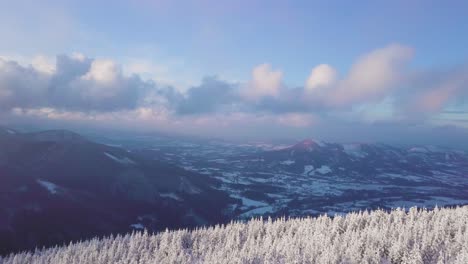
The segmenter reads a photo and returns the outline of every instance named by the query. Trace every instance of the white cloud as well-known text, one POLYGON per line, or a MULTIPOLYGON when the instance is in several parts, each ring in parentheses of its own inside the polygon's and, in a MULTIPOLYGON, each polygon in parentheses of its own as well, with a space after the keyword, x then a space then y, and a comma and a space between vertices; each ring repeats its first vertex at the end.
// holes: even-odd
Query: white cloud
POLYGON ((243 94, 247 99, 255 100, 259 99, 263 97, 276 97, 280 94, 280 89, 282 86, 283 73, 279 70, 273 70, 270 64, 262 64, 255 67, 252 71, 252 75, 251 79, 248 84, 244 89, 243 94))
POLYGON ((132 64, 121 65, 112 59, 91 59, 81 54, 61 55, 54 59, 43 56, 32 57, 29 61, 23 58, 21 63, 0 58, 0 114, 13 111, 14 115, 20 117, 35 117, 41 120, 79 121, 132 126, 144 126, 197 132, 209 134, 223 126, 219 133, 236 134, 237 129, 244 131, 244 135, 255 132, 274 133, 270 129, 283 128, 302 130, 324 124, 329 119, 341 119, 347 122, 393 122, 409 120, 412 113, 427 112, 429 117, 468 94, 466 89, 467 79, 466 70, 446 71, 442 73, 422 71, 417 74, 407 67, 413 53, 411 48, 395 44, 364 54, 352 65, 348 73, 340 79, 335 68, 323 63, 313 68, 303 87, 289 88, 283 82, 283 72, 265 63, 252 68, 250 81, 230 83, 215 77, 205 78, 199 86, 191 86, 185 92, 170 86, 160 86, 159 82, 142 78, 142 74, 151 74, 166 70, 147 60, 134 60, 132 64), (413 108, 405 107, 411 103, 413 108))
POLYGON ((69 56, 73 59, 77 61, 78 61, 82 62, 86 60, 86 56, 83 54, 79 52, 74 52, 69 56))
POLYGON ((308 78, 305 86, 305 90, 309 98, 320 104, 330 107, 334 107, 351 106, 357 104, 380 101, 392 93, 394 89, 401 88, 403 82, 407 76, 407 67, 410 60, 413 56, 413 51, 411 48, 397 44, 393 44, 370 52, 360 57, 353 65, 345 78, 338 80, 336 71, 331 66, 324 64, 315 67, 308 78))
POLYGON ((293 127, 308 127, 314 124, 318 121, 318 117, 312 114, 298 113, 286 113, 288 114, 283 114, 278 116, 277 118, 277 122, 282 125, 284 126, 293 127))
POLYGON ((4 60, 4 63, 8 61, 14 62, 24 67, 31 67, 38 72, 51 75, 51 74, 55 73, 56 69, 56 62, 55 57, 51 57, 44 55, 37 55, 30 57, 18 55, 13 54, 13 55, 9 54, 9 55, 4 54, 0 56, 0 60, 4 60))
POLYGON ((398 87, 398 82, 402 81, 405 75, 405 70, 408 62, 413 56, 413 50, 408 47, 396 44, 393 44, 383 48, 375 50, 361 57, 352 67, 346 79, 342 81, 334 95, 330 98, 333 103, 342 104, 356 103, 370 100, 379 99, 387 95, 388 90, 398 87))
POLYGON ((308 91, 314 91, 321 88, 325 88, 330 87, 330 86, 335 84, 337 80, 337 73, 335 69, 329 65, 327 64, 321 64, 313 68, 307 80, 305 85, 305 89, 308 91))
POLYGON ((31 66, 38 71, 47 74, 51 75, 55 73, 56 71, 56 63, 55 58, 51 58, 43 55, 39 55, 34 57, 31 61, 31 66))
POLYGON ((92 80, 104 84, 111 84, 118 80, 117 79, 122 73, 120 68, 114 61, 106 59, 97 59, 92 62, 89 70, 82 78, 85 80, 92 80))

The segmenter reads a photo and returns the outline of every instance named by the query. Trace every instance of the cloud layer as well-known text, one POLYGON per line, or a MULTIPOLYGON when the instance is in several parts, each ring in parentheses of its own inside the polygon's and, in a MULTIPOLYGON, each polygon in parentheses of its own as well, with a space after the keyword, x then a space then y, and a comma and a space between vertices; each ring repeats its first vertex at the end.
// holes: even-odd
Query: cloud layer
POLYGON ((312 67, 309 76, 305 76, 303 87, 288 87, 284 80, 284 72, 266 63, 253 67, 249 79, 241 82, 228 82, 214 76, 204 78, 200 84, 183 91, 171 86, 161 85, 151 80, 144 80, 136 74, 125 74, 121 65, 111 59, 89 58, 81 54, 59 55, 54 60, 39 56, 27 63, 0 57, 0 111, 4 115, 64 120, 115 120, 124 119, 130 122, 140 122, 149 126, 154 123, 158 129, 165 126, 175 128, 182 123, 215 127, 219 125, 252 127, 251 123, 266 127, 271 125, 295 128, 312 128, 322 124, 330 124, 330 120, 352 121, 356 123, 365 122, 371 115, 373 121, 407 122, 417 120, 421 125, 429 122, 431 118, 449 108, 464 109, 468 102, 468 67, 458 66, 448 69, 419 70, 410 66, 415 50, 404 45, 392 44, 364 54, 356 59, 346 74, 340 74, 332 65, 322 64, 312 67))

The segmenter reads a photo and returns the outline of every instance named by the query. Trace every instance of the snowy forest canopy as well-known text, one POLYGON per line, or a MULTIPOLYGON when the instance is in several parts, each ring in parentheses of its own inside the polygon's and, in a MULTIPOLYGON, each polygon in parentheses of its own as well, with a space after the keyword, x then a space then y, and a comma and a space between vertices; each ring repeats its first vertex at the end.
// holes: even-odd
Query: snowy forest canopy
POLYGON ((0 260, 0 264, 39 263, 215 263, 461 263, 468 263, 468 206, 455 208, 437 208, 431 210, 412 208, 408 211, 399 208, 389 213, 381 210, 369 212, 350 213, 345 216, 308 218, 268 220, 254 219, 246 223, 238 222, 193 230, 168 231, 157 234, 150 234, 143 232, 94 239, 65 246, 22 253, 8 256, 0 260))

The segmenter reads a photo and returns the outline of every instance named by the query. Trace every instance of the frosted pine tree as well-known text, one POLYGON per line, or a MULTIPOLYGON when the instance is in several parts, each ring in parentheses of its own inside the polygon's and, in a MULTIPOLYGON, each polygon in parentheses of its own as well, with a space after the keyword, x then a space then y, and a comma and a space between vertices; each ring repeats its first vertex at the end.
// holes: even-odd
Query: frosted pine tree
POLYGON ((324 216, 313 218, 267 220, 255 219, 245 223, 235 222, 225 226, 217 226, 192 230, 167 231, 156 234, 149 234, 145 232, 120 235, 74 243, 65 246, 26 252, 0 258, 0 264, 77 263, 112 263, 121 264, 136 263, 140 264, 153 263, 449 263, 464 264, 468 263, 468 207, 450 209, 438 208, 432 211, 411 209, 407 212, 403 210, 396 210, 389 213, 380 210, 372 212, 351 213, 343 217, 332 218, 324 216))

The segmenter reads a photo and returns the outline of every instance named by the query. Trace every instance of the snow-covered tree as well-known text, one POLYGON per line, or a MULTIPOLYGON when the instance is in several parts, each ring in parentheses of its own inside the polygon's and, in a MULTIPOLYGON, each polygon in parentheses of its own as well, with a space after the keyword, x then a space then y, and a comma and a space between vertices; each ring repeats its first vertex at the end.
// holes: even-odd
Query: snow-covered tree
POLYGON ((21 253, 0 258, 0 264, 31 264, 54 263, 60 264, 103 263, 129 263, 133 264, 160 263, 381 263, 453 263, 464 264, 468 263, 468 206, 456 208, 438 208, 431 210, 411 208, 408 212, 400 208, 389 213, 381 210, 370 212, 351 213, 343 217, 339 216, 333 218, 322 216, 315 218, 281 219, 273 220, 253 219, 246 223, 234 222, 227 225, 196 229, 192 231, 185 230, 167 231, 157 234, 149 234, 145 231, 85 241, 64 246, 21 253))

